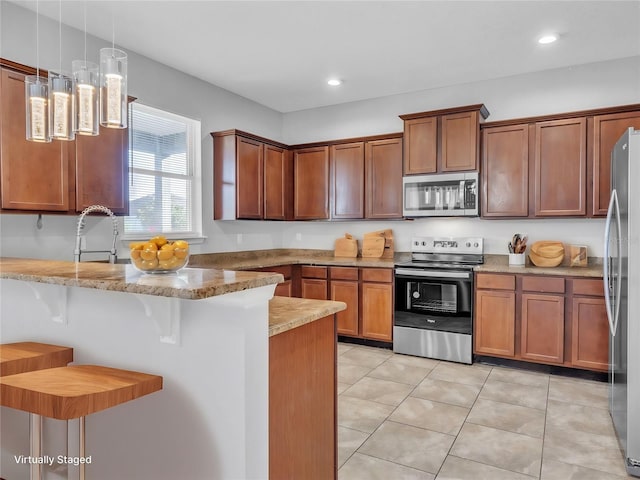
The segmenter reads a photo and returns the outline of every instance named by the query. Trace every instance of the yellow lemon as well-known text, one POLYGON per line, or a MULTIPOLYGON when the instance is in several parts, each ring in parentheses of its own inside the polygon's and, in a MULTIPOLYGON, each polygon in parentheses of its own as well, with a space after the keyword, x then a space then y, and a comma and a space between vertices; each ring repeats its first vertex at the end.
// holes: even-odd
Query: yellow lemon
POLYGON ((131 242, 129 245, 130 249, 133 250, 142 250, 143 247, 146 242, 131 242))
POLYGON ((161 247, 166 244, 167 244, 167 238, 161 235, 160 235, 152 237, 149 242, 154 243, 155 243, 157 247, 161 247))
POLYGON ((157 260, 156 255, 158 250, 146 248, 140 252, 140 255, 143 260, 149 261, 153 260, 157 260))
POLYGON ((189 247, 189 245, 187 241, 181 240, 176 240, 173 244, 175 248, 188 249, 189 247))
POLYGON ((158 261, 155 257, 151 260, 142 260, 140 267, 143 270, 153 270, 157 268, 158 266, 158 261))
POLYGON ((153 242, 146 242, 143 247, 143 250, 148 250, 157 251, 158 249, 157 245, 153 242))
POLYGON ((141 250, 137 249, 133 249, 130 251, 130 255, 131 259, 136 260, 141 258, 141 250))
POLYGON ((158 260, 163 261, 173 258, 174 252, 170 249, 165 249, 163 248, 157 252, 157 256, 158 260))
POLYGON ((186 258, 188 254, 188 250, 180 248, 176 248, 173 253, 174 256, 175 254, 175 257, 181 260, 185 259, 186 258))

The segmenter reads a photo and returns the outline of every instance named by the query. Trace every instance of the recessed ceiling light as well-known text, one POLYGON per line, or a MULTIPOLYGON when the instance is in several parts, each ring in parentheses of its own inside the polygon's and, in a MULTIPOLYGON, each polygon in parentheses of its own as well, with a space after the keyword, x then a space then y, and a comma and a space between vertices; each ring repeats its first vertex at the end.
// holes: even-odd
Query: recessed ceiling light
POLYGON ((338 79, 329 79, 327 83, 331 86, 337 86, 341 85, 342 81, 338 79))
POLYGON ((555 42, 557 39, 557 35, 551 34, 549 35, 545 35, 539 38, 538 41, 539 44, 549 44, 555 42))

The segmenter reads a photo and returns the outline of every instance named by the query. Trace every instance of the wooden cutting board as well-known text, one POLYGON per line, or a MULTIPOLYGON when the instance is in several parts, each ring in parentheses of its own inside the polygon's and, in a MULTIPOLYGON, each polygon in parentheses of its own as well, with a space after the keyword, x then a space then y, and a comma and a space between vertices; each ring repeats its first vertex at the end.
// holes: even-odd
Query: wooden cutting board
POLYGON ((350 234, 346 233, 344 238, 339 238, 335 241, 334 250, 334 257, 349 257, 353 258, 357 257, 358 251, 357 241, 350 234))
POLYGON ((391 229, 387 229, 368 233, 364 235, 365 240, 368 238, 382 236, 385 240, 385 244, 383 253, 380 258, 387 259, 394 259, 394 246, 393 233, 391 229))
POLYGON ((365 236, 364 241, 363 239, 362 256, 364 258, 379 258, 383 255, 385 248, 385 238, 382 236, 365 236))

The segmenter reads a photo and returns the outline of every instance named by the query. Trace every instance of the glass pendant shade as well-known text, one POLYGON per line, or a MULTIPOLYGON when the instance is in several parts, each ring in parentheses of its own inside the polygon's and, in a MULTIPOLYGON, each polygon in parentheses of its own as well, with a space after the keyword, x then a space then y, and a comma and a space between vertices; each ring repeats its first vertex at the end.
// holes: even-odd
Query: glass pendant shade
POLYGON ((26 101, 26 138, 28 141, 43 142, 50 142, 51 138, 49 132, 49 118, 48 111, 49 107, 48 88, 48 83, 46 78, 35 75, 25 77, 26 101))
POLYGON ((73 109, 73 81, 72 77, 64 74, 49 71, 49 104, 50 134, 52 139, 63 140, 74 140, 75 136, 73 125, 74 118, 73 109))
POLYGON ((120 50, 112 48, 104 48, 100 50, 100 84, 101 88, 100 95, 100 124, 105 127, 112 128, 127 128, 127 54, 120 50))
POLYGON ((74 112, 75 116, 74 127, 76 134, 95 136, 99 134, 99 70, 98 65, 92 62, 80 60, 74 60, 72 63, 74 86, 74 112))

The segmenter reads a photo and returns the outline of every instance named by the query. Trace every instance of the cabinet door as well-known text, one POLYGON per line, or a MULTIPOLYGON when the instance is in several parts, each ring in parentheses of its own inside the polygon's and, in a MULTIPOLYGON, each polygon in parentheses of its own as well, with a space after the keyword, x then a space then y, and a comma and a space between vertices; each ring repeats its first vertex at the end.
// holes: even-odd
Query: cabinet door
POLYGON ((362 337, 377 340, 392 342, 393 307, 393 285, 380 283, 362 283, 361 297, 362 301, 361 326, 362 337))
POLYGON ((474 353, 480 354, 499 355, 513 358, 515 352, 515 293, 511 291, 476 290, 474 353))
POLYGON ((329 219, 329 157, 328 146, 312 148, 301 149, 294 152, 294 219, 329 219))
POLYGON ((332 199, 331 217, 341 219, 359 219, 364 218, 364 173, 365 169, 364 162, 364 142, 356 142, 347 144, 333 145, 330 150, 332 199))
POLYGON ((600 216, 606 216, 608 206, 610 198, 610 179, 611 153, 615 144, 622 134, 630 127, 640 130, 640 112, 629 112, 598 116, 594 117, 593 175, 593 215, 600 216))
POLYGON ((98 136, 76 135, 76 210, 80 212, 90 205, 103 205, 111 209, 115 214, 127 215, 129 210, 128 187, 129 183, 128 168, 128 129, 116 129, 100 127, 98 136))
POLYGON ((477 170, 478 166, 479 113, 476 111, 445 115, 441 116, 441 166, 440 171, 446 172, 454 171, 477 170))
POLYGON ((2 68, 0 84, 0 106, 1 110, 0 129, 0 193, 2 209, 38 211, 75 211, 75 142, 55 141, 48 143, 39 143, 26 140, 25 125, 26 120, 24 75, 2 68))
POLYGON ((292 297, 292 281, 290 278, 289 280, 285 280, 284 282, 277 284, 275 289, 274 296, 277 296, 292 297))
POLYGON ((572 364, 576 366, 595 370, 608 371, 609 362, 609 329, 604 300, 603 298, 573 297, 572 333, 572 364))
POLYGON ((317 279, 301 278, 301 294, 302 298, 311 299, 323 300, 327 300, 327 280, 321 279, 317 279))
POLYGON ((292 195, 293 169, 291 152, 285 149, 267 144, 264 144, 264 219, 273 220, 288 220, 292 219, 292 195))
POLYGON ((529 194, 528 186, 529 180, 528 169, 529 145, 528 147, 529 128, 527 124, 503 127, 485 128, 482 133, 482 182, 483 186, 482 205, 482 217, 527 217, 529 210, 528 198, 529 194))
POLYGON ((343 302, 347 304, 347 309, 337 313, 337 328, 338 334, 342 334, 354 336, 358 336, 358 326, 359 310, 358 306, 359 300, 359 287, 357 281, 352 281, 332 280, 330 286, 331 293, 330 296, 331 300, 343 302))
POLYGON ((237 156, 236 160, 237 178, 236 201, 236 214, 238 219, 263 219, 263 143, 254 140, 238 137, 236 139, 237 156))
POLYGON ((534 171, 534 190, 535 216, 577 216, 586 214, 586 118, 580 118, 536 123, 534 171))
POLYGON ((404 125, 404 154, 403 169, 404 175, 435 173, 437 170, 437 116, 409 120, 405 120, 404 125))
POLYGON ((394 138, 367 142, 366 146, 365 167, 367 183, 366 190, 366 218, 401 218, 403 213, 402 202, 402 138, 394 138))
POLYGON ((522 299, 521 328, 521 357, 525 359, 534 360, 546 363, 562 363, 564 358, 564 296, 553 295, 523 294, 522 299))

